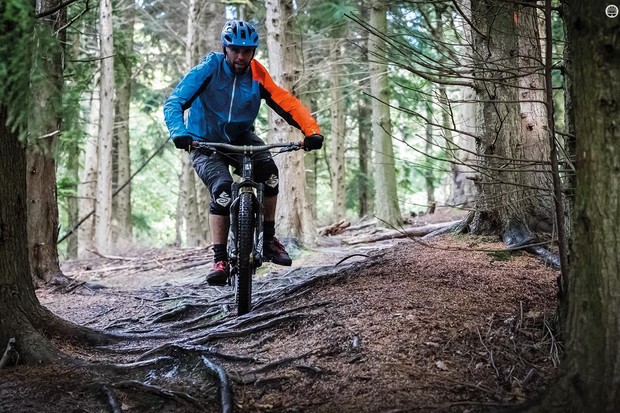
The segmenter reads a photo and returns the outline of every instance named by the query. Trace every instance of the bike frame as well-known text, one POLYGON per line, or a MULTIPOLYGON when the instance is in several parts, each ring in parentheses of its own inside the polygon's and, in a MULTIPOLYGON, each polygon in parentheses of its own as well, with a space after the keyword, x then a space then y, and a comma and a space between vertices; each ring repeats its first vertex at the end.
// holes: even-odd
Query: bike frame
MULTIPOLYGON (((279 149, 274 155, 285 152, 303 149, 303 143, 281 143, 251 146, 245 145, 240 146, 222 143, 214 143, 194 141, 193 146, 198 149, 217 152, 226 156, 233 154, 240 154, 241 158, 239 174, 241 178, 238 182, 234 182, 232 186, 232 201, 230 209, 230 218, 227 247, 227 252, 231 269, 231 276, 234 280, 235 290, 238 307, 238 314, 242 315, 250 310, 251 302, 251 279, 256 269, 262 265, 263 261, 264 227, 264 185, 254 181, 253 168, 253 156, 259 153, 279 149), (251 210, 253 215, 249 221, 244 215, 244 222, 253 222, 252 227, 244 229, 252 232, 252 249, 250 267, 248 270, 248 262, 240 262, 240 259, 246 259, 246 257, 239 257, 239 242, 241 242, 245 251, 250 252, 247 243, 240 240, 239 228, 240 210, 241 199, 244 198, 243 204, 247 207, 248 201, 243 195, 247 193, 251 194, 251 210), (242 282, 238 281, 241 276, 242 282)), ((241 238, 246 241, 249 235, 246 231, 241 238)))
POLYGON ((253 181, 253 166, 252 157, 245 152, 242 157, 241 166, 241 178, 239 182, 233 182, 232 189, 232 197, 233 201, 230 208, 230 221, 227 248, 229 258, 231 265, 236 266, 238 258, 236 241, 238 238, 238 224, 237 219, 239 211, 239 194, 248 192, 252 194, 253 198, 254 209, 256 212, 254 247, 253 255, 255 268, 261 267, 262 263, 264 216, 264 184, 253 181))

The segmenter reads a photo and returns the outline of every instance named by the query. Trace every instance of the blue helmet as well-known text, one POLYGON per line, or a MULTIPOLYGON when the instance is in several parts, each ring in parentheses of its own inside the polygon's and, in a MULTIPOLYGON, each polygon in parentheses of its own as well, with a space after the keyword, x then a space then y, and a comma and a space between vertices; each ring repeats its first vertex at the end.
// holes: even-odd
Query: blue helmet
POLYGON ((231 20, 226 22, 222 30, 221 37, 222 46, 224 47, 228 46, 249 47, 258 47, 259 41, 258 33, 252 25, 242 20, 231 20))

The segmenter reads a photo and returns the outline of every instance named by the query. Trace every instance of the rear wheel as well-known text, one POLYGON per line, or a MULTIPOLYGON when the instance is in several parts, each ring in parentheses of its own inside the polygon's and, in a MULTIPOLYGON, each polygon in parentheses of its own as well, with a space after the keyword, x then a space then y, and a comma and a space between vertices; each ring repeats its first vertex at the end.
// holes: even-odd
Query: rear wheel
POLYGON ((253 194, 248 192, 240 194, 238 220, 238 230, 237 239, 238 245, 237 249, 238 257, 238 273, 236 279, 236 296, 238 311, 238 315, 243 315, 250 311, 251 305, 252 276, 255 268, 253 255, 254 245, 254 236, 255 222, 253 208, 253 194))

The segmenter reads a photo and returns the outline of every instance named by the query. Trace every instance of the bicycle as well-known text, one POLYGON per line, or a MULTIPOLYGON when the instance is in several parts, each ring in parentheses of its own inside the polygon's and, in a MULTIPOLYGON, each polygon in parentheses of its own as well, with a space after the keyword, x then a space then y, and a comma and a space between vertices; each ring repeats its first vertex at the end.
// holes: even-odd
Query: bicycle
POLYGON ((196 149, 205 151, 218 152, 226 156, 233 154, 242 154, 240 165, 240 181, 232 183, 232 201, 230 209, 230 220, 227 247, 227 252, 231 269, 229 283, 234 285, 235 295, 237 306, 237 315, 247 314, 251 309, 252 277, 263 262, 264 185, 254 181, 252 159, 255 154, 279 149, 276 154, 304 149, 303 142, 278 143, 253 146, 243 145, 238 146, 224 143, 215 143, 194 141, 193 145, 196 149))

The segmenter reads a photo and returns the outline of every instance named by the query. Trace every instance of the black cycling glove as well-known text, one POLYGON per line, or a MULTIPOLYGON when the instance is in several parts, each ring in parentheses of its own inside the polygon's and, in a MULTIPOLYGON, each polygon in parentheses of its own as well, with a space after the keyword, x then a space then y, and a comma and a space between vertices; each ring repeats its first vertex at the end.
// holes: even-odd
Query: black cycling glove
POLYGON ((188 151, 191 145, 193 140, 192 137, 188 136, 177 136, 179 137, 172 138, 174 144, 175 144, 176 148, 188 151))
POLYGON ((313 150, 317 150, 322 148, 322 146, 324 138, 322 135, 318 134, 314 134, 304 138, 304 142, 303 143, 304 149, 308 151, 313 150))

